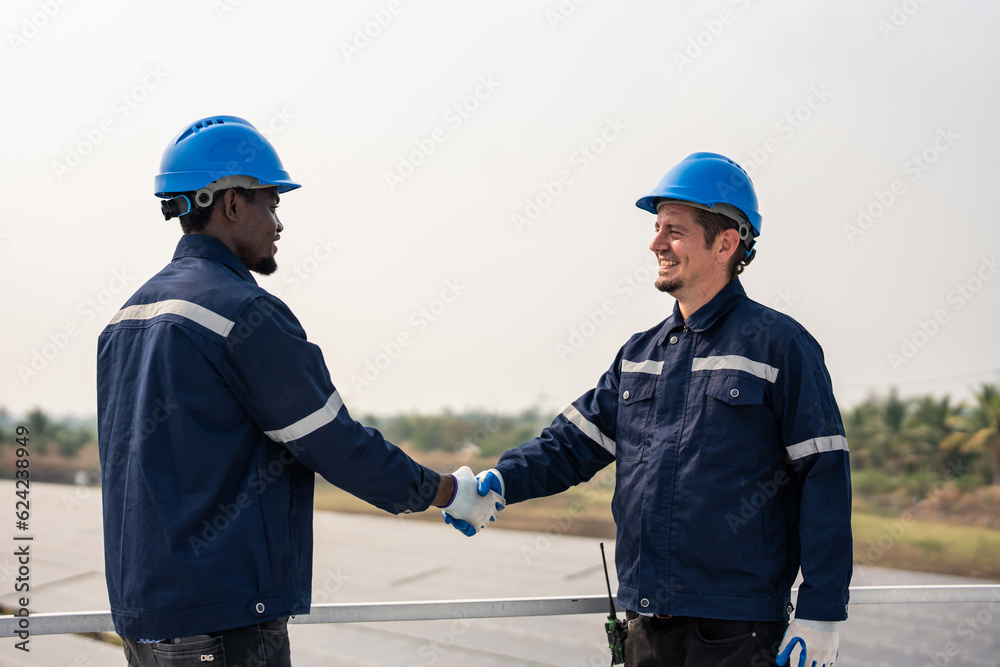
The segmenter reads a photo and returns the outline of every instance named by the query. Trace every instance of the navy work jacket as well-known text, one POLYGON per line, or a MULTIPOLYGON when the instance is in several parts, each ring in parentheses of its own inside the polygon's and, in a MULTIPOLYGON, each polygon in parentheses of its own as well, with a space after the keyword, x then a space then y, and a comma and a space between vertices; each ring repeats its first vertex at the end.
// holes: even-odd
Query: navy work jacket
POLYGON ((832 621, 845 620, 852 566, 851 497, 847 441, 820 346, 795 320, 748 299, 737 278, 684 322, 676 305, 672 316, 654 328, 630 338, 595 388, 575 401, 535 440, 505 453, 496 466, 503 476, 508 503, 557 493, 592 476, 612 461, 616 462, 616 486, 612 507, 617 529, 616 557, 619 605, 639 612, 740 620, 783 620, 791 613, 790 590, 801 565, 804 580, 798 596, 796 617, 832 621))
POLYGON ((235 255, 220 240, 192 233, 181 238, 171 263, 141 287, 100 334, 98 345, 98 409, 107 586, 116 632, 128 638, 161 639, 213 632, 310 611, 312 565, 312 519, 315 472, 341 488, 392 513, 426 510, 435 496, 440 476, 351 418, 329 376, 320 349, 308 341, 302 327, 284 303, 259 286, 235 255))

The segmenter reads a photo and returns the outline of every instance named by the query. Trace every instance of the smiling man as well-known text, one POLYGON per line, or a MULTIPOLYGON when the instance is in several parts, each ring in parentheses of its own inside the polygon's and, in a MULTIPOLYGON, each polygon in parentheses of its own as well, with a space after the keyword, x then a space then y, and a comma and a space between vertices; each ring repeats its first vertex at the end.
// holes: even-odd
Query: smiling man
MULTIPOLYGON (((627 610, 626 666, 753 666, 785 664, 832 667, 839 643, 836 622, 845 620, 852 567, 851 498, 847 441, 820 346, 797 321, 748 299, 737 276, 753 258, 761 224, 756 193, 748 175, 734 161, 714 153, 695 153, 676 165, 637 206, 656 215, 651 249, 660 264, 655 286, 676 299, 671 316, 647 331, 634 335, 620 350, 609 370, 533 441, 504 453, 494 469, 481 474, 480 492, 501 492, 509 503, 555 494, 586 480, 608 464, 616 462, 616 486, 612 507, 617 529, 618 604, 627 610), (790 589, 801 569, 802 579, 793 623, 790 589)), ((464 521, 452 520, 456 527, 473 535, 464 521)))
POLYGON ((270 143, 247 121, 233 116, 214 116, 185 127, 166 148, 155 184, 165 218, 179 217, 183 233, 170 264, 144 284, 110 321, 98 340, 98 422, 102 481, 106 576, 113 620, 130 666, 185 665, 290 665, 287 617, 309 612, 312 569, 312 517, 315 474, 391 513, 426 510, 432 503, 481 528, 495 515, 503 499, 477 494, 477 480, 467 467, 445 476, 418 464, 380 435, 352 420, 331 380, 319 348, 312 344, 288 306, 256 284, 251 271, 265 276, 276 271, 276 244, 284 227, 276 214, 281 194, 296 188, 270 143))

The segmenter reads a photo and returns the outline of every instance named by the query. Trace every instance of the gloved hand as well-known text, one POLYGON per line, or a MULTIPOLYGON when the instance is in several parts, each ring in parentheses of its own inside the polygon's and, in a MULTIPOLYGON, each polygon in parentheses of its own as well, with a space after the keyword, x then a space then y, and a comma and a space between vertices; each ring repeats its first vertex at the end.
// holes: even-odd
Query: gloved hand
POLYGON ((456 496, 450 505, 445 507, 442 513, 445 522, 452 525, 458 530, 467 536, 473 536, 486 527, 487 521, 479 515, 462 516, 452 509, 458 501, 459 476, 461 472, 463 483, 467 484, 470 478, 475 484, 476 491, 475 498, 477 510, 490 521, 495 521, 499 513, 505 506, 505 501, 503 497, 504 485, 502 477, 499 472, 493 469, 479 473, 477 477, 472 477, 470 468, 464 466, 453 474, 456 479, 456 496))
POLYGON ((503 489, 502 479, 496 470, 486 471, 476 478, 468 466, 464 466, 452 474, 456 484, 455 495, 450 504, 444 507, 442 513, 444 520, 468 536, 474 535, 485 528, 490 521, 494 521, 506 504, 502 495, 503 489))
POLYGON ((789 625, 779 647, 776 664, 782 666, 789 664, 793 667, 834 667, 838 655, 839 637, 836 621, 817 621, 802 619, 794 619, 789 625), (798 658, 790 663, 789 658, 796 649, 798 658))

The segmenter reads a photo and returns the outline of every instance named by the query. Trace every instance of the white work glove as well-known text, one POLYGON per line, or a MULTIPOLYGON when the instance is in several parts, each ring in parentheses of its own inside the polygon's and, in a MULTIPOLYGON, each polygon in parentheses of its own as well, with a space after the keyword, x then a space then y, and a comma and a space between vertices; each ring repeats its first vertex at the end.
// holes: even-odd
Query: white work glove
POLYGON ((834 667, 838 655, 839 635, 836 621, 817 621, 802 619, 794 619, 789 625, 779 647, 776 663, 781 666, 788 664, 792 667, 834 667), (794 652, 798 656, 797 663, 793 657, 791 663, 789 659, 794 652))
POLYGON ((443 508, 442 515, 446 523, 452 524, 459 530, 468 536, 474 535, 485 528, 490 521, 495 521, 499 513, 505 506, 505 501, 502 495, 503 483, 498 472, 494 470, 486 471, 476 478, 468 466, 463 466, 451 475, 455 480, 456 488, 455 495, 450 504, 443 508), (482 483, 487 473, 494 473, 499 480, 498 485, 491 478, 485 487, 482 483), (500 492, 493 490, 498 486, 500 492))

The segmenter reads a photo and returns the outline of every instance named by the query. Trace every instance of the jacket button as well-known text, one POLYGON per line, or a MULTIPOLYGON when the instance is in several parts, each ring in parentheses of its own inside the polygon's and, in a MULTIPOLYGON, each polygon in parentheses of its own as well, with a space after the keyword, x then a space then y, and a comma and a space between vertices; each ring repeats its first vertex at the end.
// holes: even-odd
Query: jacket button
POLYGON ((671 336, 669 340, 670 344, 676 344, 678 341, 678 337, 676 336, 671 336))
POLYGON ((793 605, 789 604, 788 604, 786 608, 786 614, 790 614, 789 615, 793 612, 794 609, 793 605))
POLYGON ((735 388, 733 388, 730 392, 731 397, 735 398, 739 396, 739 390, 735 388))
POLYGON ((265 609, 265 607, 263 603, 259 602, 255 605, 255 611, 259 614, 260 614, 264 613, 265 609))
POLYGON ((650 603, 648 599, 644 598, 640 600, 640 605, 644 608, 648 607, 650 603))
POLYGON ((623 392, 623 399, 628 399, 630 395, 630 392, 627 390, 623 392))

